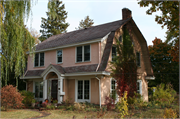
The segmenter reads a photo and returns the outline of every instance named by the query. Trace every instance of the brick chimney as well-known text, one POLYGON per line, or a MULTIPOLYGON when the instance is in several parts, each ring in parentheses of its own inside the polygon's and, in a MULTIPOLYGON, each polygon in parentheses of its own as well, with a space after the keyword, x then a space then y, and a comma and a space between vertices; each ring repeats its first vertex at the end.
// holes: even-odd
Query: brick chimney
POLYGON ((127 8, 123 8, 122 11, 122 20, 125 20, 132 17, 131 15, 131 11, 127 8))

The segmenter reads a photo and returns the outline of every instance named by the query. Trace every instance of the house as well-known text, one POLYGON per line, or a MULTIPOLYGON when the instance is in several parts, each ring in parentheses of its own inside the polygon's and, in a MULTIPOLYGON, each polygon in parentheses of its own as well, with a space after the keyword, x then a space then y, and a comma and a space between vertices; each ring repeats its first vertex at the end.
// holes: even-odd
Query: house
POLYGON ((85 102, 85 101, 96 104, 103 105, 105 101, 105 97, 109 95, 111 91, 115 90, 115 80, 110 76, 109 63, 112 59, 113 54, 117 53, 113 49, 113 45, 116 38, 120 38, 123 32, 122 29, 124 27, 128 27, 131 31, 132 42, 133 42, 135 51, 136 51, 138 70, 137 68, 138 78, 137 84, 138 86, 138 91, 143 97, 145 101, 148 101, 148 80, 152 80, 154 79, 148 50, 146 41, 142 34, 135 23, 131 16, 131 11, 125 7, 122 11, 122 20, 120 20, 79 30, 53 36, 47 39, 36 46, 35 55, 34 57, 28 57, 28 61, 27 70, 24 75, 24 76, 20 78, 26 80, 27 90, 35 93, 35 98, 42 101, 52 98, 58 100, 58 103, 61 103, 62 101, 69 100, 73 103, 74 102, 85 102))

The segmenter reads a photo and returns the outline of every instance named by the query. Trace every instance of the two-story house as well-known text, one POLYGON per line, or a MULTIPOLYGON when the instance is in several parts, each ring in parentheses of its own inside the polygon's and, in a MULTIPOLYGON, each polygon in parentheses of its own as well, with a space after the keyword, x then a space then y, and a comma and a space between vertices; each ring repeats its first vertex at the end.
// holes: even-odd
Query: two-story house
POLYGON ((20 78, 25 80, 27 85, 27 90, 35 93, 35 98, 43 101, 46 99, 50 99, 52 98, 58 100, 58 104, 68 99, 72 102, 82 102, 86 101, 91 103, 103 105, 105 101, 105 97, 109 95, 111 91, 115 90, 115 80, 110 76, 109 63, 112 59, 113 54, 116 54, 116 50, 114 50, 113 44, 116 38, 121 39, 124 27, 128 27, 131 31, 132 41, 134 45, 134 49, 136 53, 138 70, 137 68, 138 78, 137 84, 138 89, 137 90, 144 98, 144 100, 148 101, 148 80, 154 79, 148 50, 146 41, 142 34, 135 23, 131 16, 131 11, 125 7, 122 11, 122 20, 112 22, 87 28, 53 36, 47 39, 36 46, 35 55, 34 57, 29 56, 28 61, 27 70, 24 75, 25 76, 20 78))

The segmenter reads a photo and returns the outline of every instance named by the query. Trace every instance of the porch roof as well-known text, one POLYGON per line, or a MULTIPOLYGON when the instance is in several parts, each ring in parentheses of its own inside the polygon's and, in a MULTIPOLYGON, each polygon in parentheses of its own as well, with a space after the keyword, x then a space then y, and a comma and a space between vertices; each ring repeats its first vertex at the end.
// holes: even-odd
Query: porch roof
MULTIPOLYGON (((85 65, 77 66, 67 67, 63 67, 59 65, 53 64, 49 64, 51 65, 55 68, 62 74, 76 73, 87 72, 96 72, 96 71, 98 64, 85 65)), ((41 69, 37 70, 27 70, 27 71, 24 76, 20 79, 24 79, 24 77, 28 77, 34 77, 41 76, 41 74, 47 69, 41 69)))

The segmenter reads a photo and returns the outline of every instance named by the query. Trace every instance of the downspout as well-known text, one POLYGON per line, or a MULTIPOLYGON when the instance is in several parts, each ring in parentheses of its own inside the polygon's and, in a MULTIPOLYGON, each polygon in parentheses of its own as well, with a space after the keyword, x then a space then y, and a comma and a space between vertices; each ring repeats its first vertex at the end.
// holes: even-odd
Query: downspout
POLYGON ((101 80, 96 76, 95 78, 99 80, 99 97, 100 109, 101 107, 101 88, 100 83, 101 85, 101 80))

